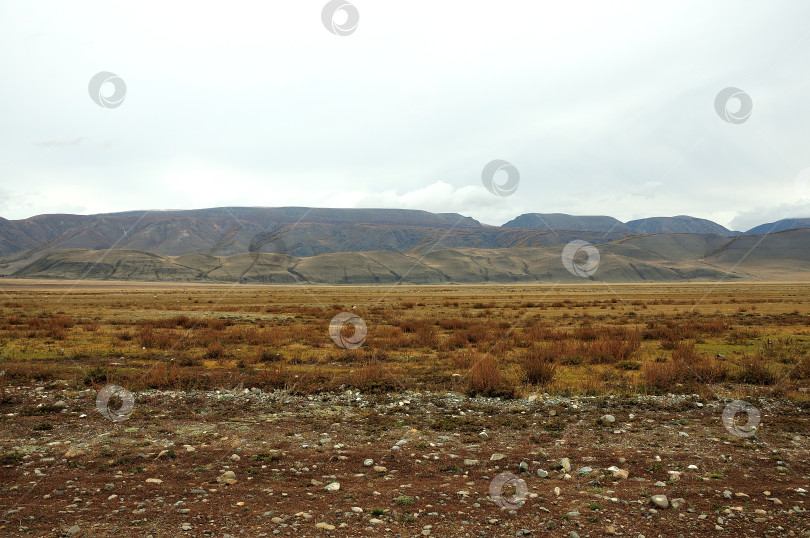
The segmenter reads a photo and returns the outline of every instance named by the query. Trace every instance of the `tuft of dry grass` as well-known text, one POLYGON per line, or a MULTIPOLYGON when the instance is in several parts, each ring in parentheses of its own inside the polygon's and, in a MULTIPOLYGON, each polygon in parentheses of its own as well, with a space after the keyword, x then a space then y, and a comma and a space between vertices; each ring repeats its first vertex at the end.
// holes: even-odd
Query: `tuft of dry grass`
POLYGON ((732 379, 739 383, 762 385, 770 385, 775 382, 776 377, 768 368, 763 358, 759 355, 751 355, 753 356, 744 355, 740 361, 738 366, 738 370, 732 375, 732 379))
POLYGON ((532 348, 522 354, 521 366, 526 381, 530 384, 545 386, 552 383, 556 374, 557 368, 553 361, 551 354, 547 351, 550 348, 532 348))
POLYGON ((516 390, 514 386, 504 382, 499 363, 497 359, 490 355, 486 354, 476 354, 468 375, 467 395, 472 396, 481 396, 511 398, 516 397, 516 390))

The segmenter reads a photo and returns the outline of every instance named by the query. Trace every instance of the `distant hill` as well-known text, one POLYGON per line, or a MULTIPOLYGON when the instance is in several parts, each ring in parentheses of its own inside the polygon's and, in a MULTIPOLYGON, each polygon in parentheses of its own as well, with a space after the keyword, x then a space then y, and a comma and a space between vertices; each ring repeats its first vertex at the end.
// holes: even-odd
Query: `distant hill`
POLYGON ((634 236, 599 245, 600 261, 597 271, 587 280, 567 272, 562 262, 563 245, 482 249, 466 247, 443 248, 414 253, 381 251, 326 253, 304 258, 259 252, 217 256, 198 254, 164 256, 124 249, 101 251, 74 249, 52 251, 14 272, 13 276, 24 278, 91 279, 189 282, 193 281, 283 284, 401 284, 506 283, 647 282, 765 280, 810 280, 810 228, 763 235, 726 238, 713 234, 663 234, 634 236))
POLYGON ((294 283, 346 283, 549 282, 582 281, 564 268, 561 261, 562 247, 576 239, 596 245, 602 257, 598 273, 591 278, 608 282, 662 281, 741 278, 760 279, 775 275, 787 279, 804 279, 810 272, 810 263, 798 250, 810 247, 809 234, 810 219, 790 219, 758 227, 742 236, 708 220, 685 216, 648 218, 623 223, 613 217, 531 213, 519 216, 502 226, 487 226, 465 215, 398 209, 334 209, 293 207, 271 208, 230 207, 194 210, 142 211, 94 215, 42 215, 15 221, 0 219, 0 277, 45 278, 294 283), (753 231, 774 232, 760 237, 753 231))
POLYGON ((792 229, 805 228, 810 228, 810 218, 794 218, 790 219, 783 219, 772 223, 768 223, 757 226, 744 233, 749 234, 759 234, 773 232, 778 232, 792 229))
POLYGON ((605 232, 632 233, 634 231, 617 219, 607 216, 578 216, 555 213, 550 214, 528 213, 519 216, 503 225, 503 227, 508 228, 544 229, 553 230, 575 230, 605 232))
POLYGON ((494 248, 520 246, 543 246, 580 237, 591 242, 604 242, 623 237, 623 233, 595 234, 571 230, 559 233, 542 230, 507 229, 482 225, 472 218, 452 213, 436 214, 418 210, 287 208, 238 208, 234 207, 181 211, 145 211, 85 216, 71 215, 43 215, 17 221, 0 220, 0 274, 4 273, 2 266, 16 268, 54 250, 73 249, 128 249, 166 256, 175 256, 190 253, 217 255, 227 255, 257 251, 283 253, 303 257, 333 252, 360 252, 380 250, 403 252, 427 248, 458 247, 494 248))
POLYGON ((730 236, 739 235, 739 232, 734 232, 710 220, 697 218, 683 215, 672 217, 657 217, 640 219, 626 222, 626 224, 633 232, 648 234, 671 233, 714 234, 728 237, 730 236))

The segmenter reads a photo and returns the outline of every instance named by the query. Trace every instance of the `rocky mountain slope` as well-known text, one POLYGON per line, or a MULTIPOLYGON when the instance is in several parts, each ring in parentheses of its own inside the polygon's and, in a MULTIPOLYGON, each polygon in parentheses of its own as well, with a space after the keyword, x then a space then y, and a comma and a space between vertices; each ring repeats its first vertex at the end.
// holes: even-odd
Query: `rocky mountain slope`
POLYGON ((576 239, 596 245, 601 256, 598 269, 589 279, 616 282, 780 278, 803 281, 810 272, 810 228, 802 228, 810 219, 796 219, 756 228, 743 236, 708 220, 684 216, 643 219, 624 223, 608 216, 576 216, 560 214, 525 214, 499 227, 485 225, 463 215, 409 210, 369 209, 282 208, 220 208, 185 211, 132 212, 84 216, 72 215, 44 215, 18 221, 0 220, 0 276, 39 278, 290 283, 300 282, 338 284, 537 282, 574 282, 582 280, 562 264, 562 247, 576 239), (751 233, 760 228, 776 233, 751 233))

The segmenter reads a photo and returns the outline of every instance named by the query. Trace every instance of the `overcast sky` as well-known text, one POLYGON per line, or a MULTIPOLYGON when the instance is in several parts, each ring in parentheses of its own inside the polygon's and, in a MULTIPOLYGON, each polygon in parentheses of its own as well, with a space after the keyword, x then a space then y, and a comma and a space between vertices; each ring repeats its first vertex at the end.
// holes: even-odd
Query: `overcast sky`
MULTIPOLYGON (((322 22, 325 0, 234 2, 0 1, 0 216, 14 220, 44 213, 94 213, 138 209, 196 208, 228 205, 409 208, 461 213, 495 225, 527 212, 606 214, 622 219, 690 214, 741 230, 781 217, 810 216, 810 6, 807 0, 758 2, 480 1, 353 1, 360 23, 345 32, 347 11, 336 12, 337 36, 322 22), (482 169, 495 158, 510 162, 520 172, 520 184, 511 196, 495 196, 482 185, 482 169), (93 101, 87 88, 92 78, 102 70, 116 74, 127 86, 121 106, 106 108, 93 101), (740 123, 725 122, 715 109, 715 96, 727 86, 739 88, 752 99, 751 115, 740 123)), ((726 110, 736 115, 741 102, 731 98, 726 110)), ((110 82, 101 88, 102 98, 113 93, 110 82)))

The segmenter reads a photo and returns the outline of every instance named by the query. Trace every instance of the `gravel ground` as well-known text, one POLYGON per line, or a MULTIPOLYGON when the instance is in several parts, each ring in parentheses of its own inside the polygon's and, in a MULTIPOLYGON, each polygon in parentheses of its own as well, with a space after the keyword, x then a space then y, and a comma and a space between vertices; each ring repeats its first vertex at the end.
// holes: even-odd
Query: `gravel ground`
POLYGON ((810 536, 810 515, 806 501, 810 483, 810 431, 807 406, 781 399, 749 399, 748 413, 737 413, 738 422, 722 422, 731 401, 706 400, 697 396, 560 398, 539 393, 520 400, 469 398, 457 393, 362 394, 351 391, 311 396, 253 390, 198 392, 149 391, 133 395, 132 408, 108 411, 95 390, 74 391, 64 384, 8 388, 0 407, 0 536, 380 536, 628 536, 632 537, 725 536, 810 536), (760 423, 754 431, 744 427, 746 417, 760 423))

